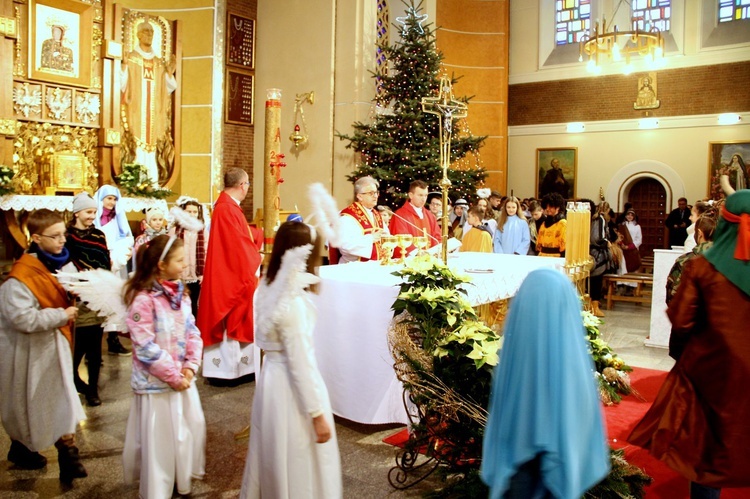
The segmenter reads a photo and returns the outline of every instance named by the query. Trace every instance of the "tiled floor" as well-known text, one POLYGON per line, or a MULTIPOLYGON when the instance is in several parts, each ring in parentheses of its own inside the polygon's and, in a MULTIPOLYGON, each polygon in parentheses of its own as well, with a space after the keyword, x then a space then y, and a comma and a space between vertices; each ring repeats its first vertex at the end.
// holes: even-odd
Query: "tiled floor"
MULTIPOLYGON (((85 409, 89 418, 81 425, 78 436, 83 461, 89 473, 89 478, 76 480, 72 488, 63 490, 58 479, 58 467, 54 447, 42 452, 49 460, 47 467, 38 471, 16 470, 6 458, 10 443, 8 436, 0 428, 0 498, 134 498, 138 496, 137 486, 126 487, 122 481, 121 455, 127 418, 132 395, 129 386, 130 358, 105 356, 101 382, 103 406, 85 409)), ((234 435, 249 423, 254 382, 233 388, 215 388, 201 381, 198 385, 207 422, 207 474, 204 481, 194 481, 192 497, 209 498, 229 498, 238 496, 247 449, 247 439, 235 440, 234 435)), ((387 476, 396 455, 394 448, 381 442, 383 438, 398 430, 397 426, 366 426, 338 420, 336 425, 341 453, 345 498, 417 497, 425 490, 438 486, 437 480, 430 479, 410 491, 397 491, 389 485, 387 476)), ((648 334, 650 308, 628 303, 617 303, 616 310, 608 311, 602 330, 604 338, 624 360, 633 366, 667 370, 674 364, 665 350, 644 347, 643 343, 648 334)))

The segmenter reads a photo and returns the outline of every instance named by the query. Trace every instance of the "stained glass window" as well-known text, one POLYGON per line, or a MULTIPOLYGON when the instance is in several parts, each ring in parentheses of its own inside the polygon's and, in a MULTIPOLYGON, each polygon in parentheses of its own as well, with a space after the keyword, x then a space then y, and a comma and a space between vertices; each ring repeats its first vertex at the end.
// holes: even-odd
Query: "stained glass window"
POLYGON ((671 0, 632 0, 632 16, 633 28, 637 27, 640 30, 648 31, 655 27, 660 31, 665 32, 670 31, 671 25, 671 17, 672 13, 671 0))
POLYGON ((383 91, 382 84, 382 77, 388 74, 388 62, 385 53, 381 47, 389 44, 389 28, 390 24, 389 19, 389 11, 388 0, 377 0, 377 21, 376 32, 377 36, 376 55, 376 95, 381 95, 383 91))
POLYGON ((591 28, 591 0, 555 0, 555 21, 556 30, 555 39, 556 45, 561 45, 578 43, 584 35, 588 33, 591 28))
POLYGON ((738 20, 745 20, 750 19, 750 0, 718 0, 718 20, 720 23, 738 20))

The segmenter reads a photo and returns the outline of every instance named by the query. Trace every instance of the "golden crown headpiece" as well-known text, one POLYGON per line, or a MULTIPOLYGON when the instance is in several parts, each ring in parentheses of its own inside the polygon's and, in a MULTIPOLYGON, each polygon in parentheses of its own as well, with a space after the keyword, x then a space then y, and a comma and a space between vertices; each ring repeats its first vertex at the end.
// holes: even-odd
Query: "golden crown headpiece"
POLYGON ((68 26, 67 23, 63 22, 59 17, 55 16, 51 16, 47 18, 45 24, 50 28, 57 27, 61 28, 64 32, 68 30, 68 26))

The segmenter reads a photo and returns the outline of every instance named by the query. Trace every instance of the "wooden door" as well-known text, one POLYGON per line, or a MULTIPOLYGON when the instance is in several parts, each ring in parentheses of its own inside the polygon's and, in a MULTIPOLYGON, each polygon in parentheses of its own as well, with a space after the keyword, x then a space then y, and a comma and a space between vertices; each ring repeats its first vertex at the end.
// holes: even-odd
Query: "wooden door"
POLYGON ((653 249, 665 247, 665 237, 664 222, 666 218, 666 191, 660 182, 651 178, 644 178, 639 180, 631 187, 627 200, 631 203, 638 216, 638 220, 642 230, 643 242, 640 248, 641 257, 653 256, 653 249))

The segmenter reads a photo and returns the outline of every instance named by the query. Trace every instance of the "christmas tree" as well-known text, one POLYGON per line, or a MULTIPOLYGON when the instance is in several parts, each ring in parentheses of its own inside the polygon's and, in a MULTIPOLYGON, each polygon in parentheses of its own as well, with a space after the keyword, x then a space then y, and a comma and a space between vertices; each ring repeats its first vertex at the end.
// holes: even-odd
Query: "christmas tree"
MULTIPOLYGON (((375 75, 383 91, 375 100, 377 113, 372 124, 357 122, 353 123, 354 133, 350 135, 339 134, 340 138, 350 143, 346 146, 361 154, 361 163, 348 178, 352 182, 361 177, 371 175, 380 182, 380 203, 397 209, 406 198, 409 184, 417 178, 428 183, 431 191, 440 191, 438 186, 443 174, 440 159, 439 116, 422 112, 421 98, 438 96, 440 84, 440 66, 443 56, 437 49, 431 24, 423 25, 427 14, 421 14, 422 2, 416 7, 411 0, 405 17, 397 18, 401 29, 401 40, 392 45, 380 46, 391 66, 388 75, 375 75)), ((452 199, 474 197, 477 186, 488 176, 482 167, 471 168, 466 154, 477 153, 486 137, 477 137, 464 132, 467 126, 459 121, 454 123, 450 157, 452 165, 447 174, 452 184, 449 194, 452 199)))

